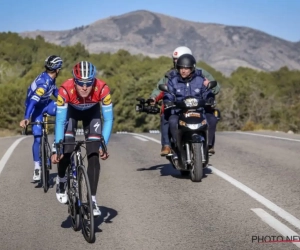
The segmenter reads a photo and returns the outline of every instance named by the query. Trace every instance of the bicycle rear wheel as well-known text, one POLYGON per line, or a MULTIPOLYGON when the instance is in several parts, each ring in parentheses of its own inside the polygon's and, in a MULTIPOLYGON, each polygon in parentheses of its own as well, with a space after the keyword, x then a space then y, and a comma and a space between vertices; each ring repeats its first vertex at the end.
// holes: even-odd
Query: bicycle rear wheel
POLYGON ((81 204, 80 205, 80 214, 82 226, 82 229, 84 237, 87 242, 92 243, 95 241, 94 220, 93 211, 92 200, 90 184, 86 169, 83 165, 79 165, 78 169, 79 199, 81 204))
POLYGON ((51 163, 50 158, 49 147, 48 143, 47 138, 43 136, 42 138, 41 147, 41 163, 42 179, 42 183, 45 194, 48 190, 49 186, 49 166, 51 163))

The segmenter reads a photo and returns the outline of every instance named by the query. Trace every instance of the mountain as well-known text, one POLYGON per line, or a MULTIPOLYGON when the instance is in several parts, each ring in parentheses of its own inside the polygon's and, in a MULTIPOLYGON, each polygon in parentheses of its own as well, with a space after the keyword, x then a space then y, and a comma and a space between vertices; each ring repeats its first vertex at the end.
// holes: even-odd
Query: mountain
POLYGON ((139 10, 122 15, 99 20, 87 26, 78 27, 70 30, 58 31, 38 31, 24 32, 20 33, 21 36, 34 38, 38 35, 43 36, 46 41, 60 45, 71 45, 81 42, 89 52, 93 53, 106 52, 115 52, 122 48, 133 54, 141 53, 153 57, 162 56, 160 55, 170 56, 177 46, 187 46, 191 48, 195 56, 198 61, 204 61, 216 69, 228 75, 238 67, 243 66, 265 71, 277 70, 281 67, 286 66, 292 69, 300 69, 300 42, 295 43, 278 38, 257 30, 245 27, 230 26, 219 24, 192 22, 161 14, 143 10, 139 10))

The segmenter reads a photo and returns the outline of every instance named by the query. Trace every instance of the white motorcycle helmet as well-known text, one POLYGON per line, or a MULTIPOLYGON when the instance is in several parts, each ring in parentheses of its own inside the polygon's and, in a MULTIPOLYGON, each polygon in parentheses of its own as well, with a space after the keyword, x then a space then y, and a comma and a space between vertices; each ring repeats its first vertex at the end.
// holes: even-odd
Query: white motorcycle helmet
POLYGON ((184 46, 179 46, 181 47, 177 47, 173 52, 172 56, 174 68, 175 68, 177 59, 182 55, 184 54, 188 54, 192 55, 192 52, 188 47, 184 46))
POLYGON ((184 54, 188 54, 192 55, 192 52, 188 47, 182 46, 178 47, 173 51, 172 57, 174 59, 172 60, 177 59, 182 55, 184 54))

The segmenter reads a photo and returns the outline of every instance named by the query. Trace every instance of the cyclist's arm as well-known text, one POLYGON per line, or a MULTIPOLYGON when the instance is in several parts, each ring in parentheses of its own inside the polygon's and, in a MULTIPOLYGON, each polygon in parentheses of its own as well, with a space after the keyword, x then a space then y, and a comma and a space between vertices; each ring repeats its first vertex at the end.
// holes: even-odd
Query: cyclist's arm
POLYGON ((61 88, 60 87, 57 99, 56 119, 55 124, 55 142, 57 142, 58 144, 59 141, 64 139, 64 126, 66 121, 68 104, 67 102, 68 100, 67 96, 65 96, 61 88))
POLYGON ((43 81, 41 81, 36 83, 37 87, 34 93, 31 97, 29 101, 28 105, 26 105, 25 113, 24 118, 25 119, 29 119, 34 108, 36 104, 40 101, 41 97, 45 94, 46 90, 46 86, 43 81))
POLYGON ((102 102, 102 111, 103 121, 102 134, 104 138, 106 146, 108 144, 111 134, 113 126, 114 115, 113 110, 113 106, 111 98, 110 91, 109 87, 106 84, 103 89, 101 98, 102 102))
POLYGON ((59 93, 57 86, 56 85, 52 93, 55 98, 57 98, 59 93))

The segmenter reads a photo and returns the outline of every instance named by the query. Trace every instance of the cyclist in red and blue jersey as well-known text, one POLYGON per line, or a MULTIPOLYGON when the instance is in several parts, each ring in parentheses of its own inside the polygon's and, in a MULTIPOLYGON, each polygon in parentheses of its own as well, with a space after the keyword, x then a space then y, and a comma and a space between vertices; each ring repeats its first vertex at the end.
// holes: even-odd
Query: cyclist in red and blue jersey
MULTIPOLYGON (((87 140, 95 140, 97 141, 86 144, 87 157, 88 161, 88 166, 87 171, 90 183, 93 203, 93 213, 95 217, 101 214, 96 201, 96 194, 100 173, 100 166, 99 155, 102 160, 106 160, 110 155, 102 151, 99 140, 103 135, 106 145, 109 141, 113 125, 113 106, 111 98, 110 89, 104 81, 96 78, 96 68, 92 63, 85 61, 81 61, 74 66, 73 71, 73 78, 66 80, 59 89, 59 94, 57 100, 56 122, 55 131, 55 142, 62 140, 66 142, 70 142, 75 141, 75 132, 77 128, 77 124, 81 119, 84 129, 84 135, 87 140), (101 113, 103 117, 103 127, 101 123, 101 113)), ((58 165, 58 173, 56 193, 56 197, 60 203, 67 203, 66 183, 67 179, 65 174, 67 168, 70 163, 70 156, 73 150, 74 146, 70 145, 65 145, 63 149, 61 158, 57 159, 57 154, 52 154, 52 162, 58 165)))
MULTIPOLYGON (((20 122, 20 126, 24 128, 29 122, 29 118, 33 122, 43 121, 42 120, 45 113, 51 116, 54 116, 56 111, 56 103, 49 98, 53 95, 56 99, 58 95, 58 90, 56 86, 56 79, 62 66, 63 61, 60 57, 55 55, 52 55, 45 59, 45 71, 40 74, 36 78, 27 89, 27 96, 25 102, 25 112, 24 119, 20 122)), ((34 165, 34 169, 33 180, 38 182, 41 178, 41 168, 39 152, 40 145, 41 141, 42 131, 41 125, 33 125, 32 129, 34 138, 32 149, 34 165)))

